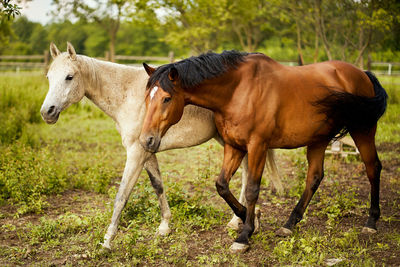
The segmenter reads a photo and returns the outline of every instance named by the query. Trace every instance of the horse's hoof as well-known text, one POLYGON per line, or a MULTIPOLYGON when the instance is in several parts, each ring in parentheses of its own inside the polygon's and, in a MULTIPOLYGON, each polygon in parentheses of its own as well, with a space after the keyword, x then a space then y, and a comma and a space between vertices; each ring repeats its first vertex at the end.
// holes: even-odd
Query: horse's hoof
POLYGON ((258 233, 260 229, 260 222, 261 212, 259 208, 257 208, 259 207, 255 208, 255 218, 254 222, 255 228, 254 233, 258 233))
POLYGON ((110 239, 106 237, 105 238, 103 243, 100 243, 100 244, 103 250, 104 249, 109 251, 111 250, 110 239))
POLYGON ((230 249, 231 253, 242 253, 246 252, 249 248, 249 245, 247 244, 243 244, 235 242, 231 245, 230 249))
POLYGON ((291 230, 284 227, 281 227, 280 229, 276 231, 276 235, 279 236, 284 237, 292 235, 292 231, 291 230))
POLYGON ((99 254, 102 255, 108 255, 110 254, 112 250, 110 244, 105 242, 104 243, 100 243, 101 246, 99 250, 99 254))
POLYGON ((239 217, 234 216, 228 224, 226 225, 227 229, 231 229, 237 231, 240 229, 239 224, 240 226, 241 220, 239 217))
POLYGON ((169 227, 167 228, 159 228, 156 233, 156 235, 161 236, 166 236, 170 234, 171 233, 171 229, 169 227))
POLYGON ((369 227, 363 227, 362 232, 364 234, 373 234, 377 233, 377 230, 369 227))

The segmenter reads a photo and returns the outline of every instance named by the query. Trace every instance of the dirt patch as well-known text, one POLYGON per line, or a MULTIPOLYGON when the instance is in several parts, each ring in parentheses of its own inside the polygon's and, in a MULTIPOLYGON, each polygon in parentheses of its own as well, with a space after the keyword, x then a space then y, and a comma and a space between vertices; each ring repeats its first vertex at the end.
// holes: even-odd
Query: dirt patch
MULTIPOLYGON (((7 255, 0 254, 0 265, 43 265, 46 258, 51 259, 46 265, 59 266, 66 264, 75 265, 99 265, 112 266, 115 261, 122 263, 131 264, 126 257, 116 258, 111 255, 99 256, 94 252, 100 248, 89 248, 88 241, 73 241, 41 251, 34 246, 30 246, 20 235, 19 229, 23 229, 29 223, 35 225, 39 223, 41 217, 55 218, 68 212, 82 216, 90 216, 94 209, 106 212, 109 208, 108 202, 114 201, 105 195, 79 190, 69 190, 59 195, 48 197, 49 207, 41 214, 30 214, 15 218, 16 208, 9 205, 0 207, 2 231, 0 233, 0 247, 14 247, 19 248, 21 252, 15 253, 15 258, 10 259, 7 255), (63 253, 62 246, 76 246, 78 252, 63 253)), ((307 232, 318 232, 322 235, 338 235, 354 230, 360 232, 368 217, 368 211, 370 188, 363 164, 356 160, 350 160, 336 159, 330 156, 326 161, 326 177, 308 208, 305 221, 301 222, 295 231, 300 235, 307 232), (328 215, 318 213, 329 205, 321 204, 326 196, 344 195, 354 189, 356 206, 336 218, 335 232, 331 233, 327 225, 328 215)), ((277 196, 271 193, 271 187, 262 186, 258 203, 262 213, 261 222, 261 233, 252 237, 251 242, 251 249, 246 253, 235 258, 228 255, 225 260, 219 256, 218 261, 213 262, 212 255, 220 255, 227 252, 236 235, 228 233, 225 227, 227 221, 204 231, 193 226, 193 233, 187 237, 182 245, 182 254, 186 261, 202 264, 230 265, 240 262, 253 266, 262 265, 278 265, 282 264, 272 257, 274 249, 280 241, 288 240, 288 238, 277 237, 273 233, 284 224, 298 201, 298 197, 291 196, 288 192, 283 196, 277 196)), ((369 255, 377 265, 400 266, 399 246, 400 232, 400 184, 398 170, 400 166, 400 162, 398 158, 382 161, 384 168, 382 172, 381 187, 381 218, 378 222, 378 233, 371 235, 358 235, 357 241, 369 249, 369 255), (396 238, 392 237, 393 233, 398 234, 396 238)), ((284 177, 285 184, 296 182, 298 170, 288 158, 280 158, 279 166, 284 177)), ((140 263, 146 265, 175 265, 164 260, 150 259, 143 257, 140 263)), ((383 151, 400 151, 400 144, 380 144, 379 149, 383 151)), ((168 254, 173 248, 166 242, 160 245, 162 254, 168 254)), ((174 230, 169 238, 173 239, 180 234, 174 230)), ((145 244, 150 240, 139 240, 135 245, 145 244)), ((187 187, 191 190, 195 190, 197 186, 189 183, 187 187)), ((211 191, 213 200, 218 201, 215 192, 211 191)), ((122 249, 121 245, 117 244, 117 253, 122 249)), ((205 190, 216 190, 213 187, 205 190)), ((123 235, 120 230, 119 235, 123 235)))

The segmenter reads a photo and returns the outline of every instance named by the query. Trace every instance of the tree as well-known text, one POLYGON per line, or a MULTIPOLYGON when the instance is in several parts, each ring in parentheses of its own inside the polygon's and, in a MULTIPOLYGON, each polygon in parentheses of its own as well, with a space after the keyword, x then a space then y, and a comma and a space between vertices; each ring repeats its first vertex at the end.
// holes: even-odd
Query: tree
MULTIPOLYGON (((48 25, 47 26, 48 36, 48 40, 55 42, 60 49, 65 51, 66 47, 66 42, 68 41, 74 44, 75 49, 81 53, 88 54, 91 56, 103 56, 108 44, 108 38, 104 45, 100 55, 93 54, 92 51, 86 50, 85 44, 88 34, 92 34, 92 32, 88 30, 91 24, 88 24, 84 21, 80 20, 74 23, 68 20, 60 22, 54 22, 48 25)), ((96 32, 100 32, 107 37, 107 34, 98 24, 93 31, 96 32)))
POLYGON ((1 51, 8 42, 8 37, 13 34, 12 33, 10 26, 11 21, 16 17, 14 16, 20 15, 20 11, 18 10, 22 9, 16 4, 12 4, 11 0, 0 0, 1 5, 0 6, 0 53, 1 51))
MULTIPOLYGON (((95 6, 88 5, 84 1, 76 0, 69 0, 65 1, 57 0, 53 0, 53 3, 57 6, 57 10, 62 10, 68 18, 69 17, 73 16, 81 20, 85 20, 89 22, 95 22, 107 31, 109 39, 109 44, 110 60, 114 62, 116 37, 120 26, 121 19, 124 15, 124 12, 129 12, 130 0, 111 0, 95 1, 89 2, 95 6)), ((52 14, 56 17, 61 16, 58 12, 52 14)))
POLYGON ((390 0, 385 1, 379 0, 362 0, 358 1, 352 0, 327 1, 323 0, 314 0, 314 15, 317 25, 316 30, 322 41, 324 48, 329 60, 336 59, 347 60, 351 60, 362 69, 363 67, 363 61, 365 53, 374 41, 381 42, 375 38, 384 32, 389 32, 393 25, 396 15, 389 13, 396 5, 396 0, 390 0))
POLYGON ((20 11, 21 7, 20 7, 16 4, 12 4, 12 1, 10 0, 0 0, 1 5, 0 8, 0 18, 2 23, 4 19, 10 20, 13 18, 15 18, 15 16, 20 15, 20 11))
POLYGON ((200 0, 192 1, 168 0, 166 1, 137 1, 136 6, 137 13, 145 13, 142 17, 149 18, 153 26, 163 31, 166 35, 163 39, 173 47, 188 48, 192 50, 192 53, 201 53, 210 50, 215 50, 218 46, 223 28, 222 21, 225 11, 224 0, 200 0))
POLYGON ((229 0, 227 3, 227 7, 225 13, 225 23, 227 23, 225 30, 229 32, 233 32, 239 41, 241 48, 246 51, 251 52, 255 52, 262 41, 274 32, 270 22, 274 20, 274 15, 276 8, 270 1, 262 0, 229 0))

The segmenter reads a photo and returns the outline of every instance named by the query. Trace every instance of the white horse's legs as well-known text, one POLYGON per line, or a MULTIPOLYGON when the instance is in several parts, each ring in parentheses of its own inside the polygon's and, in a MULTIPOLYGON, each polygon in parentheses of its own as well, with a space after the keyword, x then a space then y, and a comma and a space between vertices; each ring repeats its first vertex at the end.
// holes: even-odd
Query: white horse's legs
POLYGON ((120 186, 117 193, 114 203, 113 216, 112 214, 111 222, 106 233, 104 237, 104 241, 102 244, 103 247, 108 249, 112 248, 110 244, 114 237, 115 237, 121 215, 122 211, 124 207, 127 202, 131 192, 138 179, 147 155, 138 141, 127 148, 127 158, 125 167, 120 186))
POLYGON ((149 176, 152 185, 157 195, 161 211, 161 222, 158 229, 157 234, 164 236, 164 235, 168 235, 171 231, 169 227, 169 221, 171 217, 171 213, 170 208, 168 204, 164 190, 163 184, 160 173, 156 156, 153 153, 145 163, 144 166, 149 176))

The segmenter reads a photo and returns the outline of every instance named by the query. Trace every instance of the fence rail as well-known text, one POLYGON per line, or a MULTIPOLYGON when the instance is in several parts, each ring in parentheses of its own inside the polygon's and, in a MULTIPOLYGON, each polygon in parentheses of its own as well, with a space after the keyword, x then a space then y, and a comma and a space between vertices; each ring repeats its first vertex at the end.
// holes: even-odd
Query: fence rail
MULTIPOLYGON (((50 61, 50 56, 48 51, 46 51, 41 55, 0 55, 0 70, 7 69, 9 70, 12 69, 16 70, 17 72, 21 69, 43 69, 46 71, 49 65, 50 61)), ((378 62, 368 61, 368 69, 371 70, 377 74, 390 75, 396 76, 400 74, 400 62, 378 62)), ((176 59, 172 51, 166 56, 146 56, 124 55, 115 55, 114 59, 122 63, 129 64, 125 61, 139 61, 162 62, 174 62, 176 59)), ((285 65, 293 66, 297 66, 299 64, 297 60, 279 60, 279 62, 285 65)), ((97 59, 106 60, 110 60, 110 56, 108 52, 106 52, 104 57, 97 59)))
POLYGON ((393 75, 400 75, 400 70, 393 70, 393 67, 396 66, 400 66, 400 62, 371 62, 370 65, 371 67, 368 68, 373 69, 372 66, 383 67, 387 66, 387 70, 376 71, 376 73, 382 74, 393 75))

